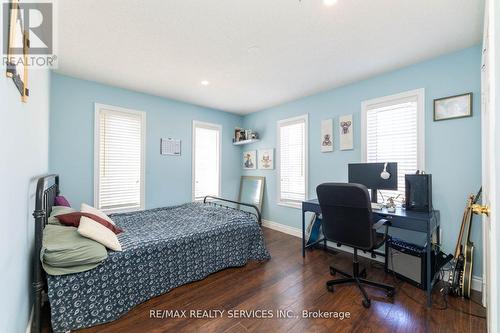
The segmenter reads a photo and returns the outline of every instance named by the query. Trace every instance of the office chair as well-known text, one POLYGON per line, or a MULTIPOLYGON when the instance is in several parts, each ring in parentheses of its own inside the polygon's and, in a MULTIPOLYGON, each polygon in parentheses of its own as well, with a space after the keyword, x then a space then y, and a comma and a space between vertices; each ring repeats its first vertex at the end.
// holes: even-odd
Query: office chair
POLYGON ((346 278, 326 281, 326 285, 329 292, 334 292, 334 285, 349 283, 356 283, 363 296, 362 304, 366 308, 370 307, 371 301, 363 287, 365 285, 384 289, 388 297, 394 297, 395 290, 393 286, 368 280, 366 280, 366 270, 359 271, 358 250, 372 251, 380 247, 386 241, 389 222, 383 219, 373 225, 371 203, 367 188, 363 185, 359 184, 335 183, 325 183, 319 185, 316 190, 322 214, 322 230, 326 239, 340 245, 346 245, 354 248, 353 261, 353 274, 349 274, 330 266, 330 272, 332 276, 338 272, 346 278), (385 233, 376 233, 381 226, 385 226, 385 233))

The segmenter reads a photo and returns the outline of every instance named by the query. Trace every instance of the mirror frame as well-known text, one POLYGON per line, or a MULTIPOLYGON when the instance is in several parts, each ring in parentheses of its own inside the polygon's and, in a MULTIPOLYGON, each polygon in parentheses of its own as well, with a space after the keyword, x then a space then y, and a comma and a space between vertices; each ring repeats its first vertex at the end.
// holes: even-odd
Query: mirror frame
MULTIPOLYGON (((241 201, 243 185, 244 180, 258 180, 262 182, 262 184, 259 196, 259 203, 260 204, 256 205, 259 209, 260 212, 262 212, 262 207, 263 201, 262 203, 263 198, 265 183, 265 177, 263 176, 241 176, 240 182, 240 186, 238 200, 240 203, 241 201)), ((248 203, 251 204, 256 204, 254 203, 248 203)))

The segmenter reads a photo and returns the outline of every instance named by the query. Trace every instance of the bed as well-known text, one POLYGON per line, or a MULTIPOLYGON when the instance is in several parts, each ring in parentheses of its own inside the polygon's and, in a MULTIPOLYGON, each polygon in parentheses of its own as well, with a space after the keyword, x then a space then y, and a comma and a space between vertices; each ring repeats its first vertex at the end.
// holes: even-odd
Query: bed
MULTIPOLYGON (((223 206, 205 198, 204 202, 189 203, 177 206, 153 209, 137 212, 111 215, 113 221, 125 231, 118 236, 123 248, 123 252, 109 252, 106 261, 96 268, 80 273, 55 276, 44 273, 39 260, 34 261, 34 279, 35 307, 33 325, 33 332, 40 332, 40 315, 42 304, 42 291, 46 291, 50 305, 52 329, 56 332, 63 332, 97 325, 115 320, 137 305, 181 285, 202 279, 210 274, 226 268, 244 266, 249 260, 268 260, 270 256, 265 246, 261 228, 259 224, 260 214, 257 209, 255 216, 249 212, 223 206)), ((59 178, 56 174, 40 178, 38 183, 36 209, 34 213, 36 225, 35 232, 35 250, 39 253, 42 242, 43 229, 58 191, 59 178)))

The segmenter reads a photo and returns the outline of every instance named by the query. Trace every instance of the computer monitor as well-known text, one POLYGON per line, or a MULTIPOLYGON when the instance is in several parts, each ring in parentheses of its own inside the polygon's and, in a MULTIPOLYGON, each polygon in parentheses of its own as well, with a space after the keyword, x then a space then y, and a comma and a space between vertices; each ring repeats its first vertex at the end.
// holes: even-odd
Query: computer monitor
POLYGON ((371 190, 371 199, 375 204, 377 201, 377 190, 398 190, 398 184, 397 163, 393 162, 387 162, 387 166, 385 167, 386 163, 358 163, 348 164, 348 183, 356 183, 364 185, 371 190), (389 178, 385 179, 381 175, 384 170, 384 166, 386 171, 390 174, 389 178))

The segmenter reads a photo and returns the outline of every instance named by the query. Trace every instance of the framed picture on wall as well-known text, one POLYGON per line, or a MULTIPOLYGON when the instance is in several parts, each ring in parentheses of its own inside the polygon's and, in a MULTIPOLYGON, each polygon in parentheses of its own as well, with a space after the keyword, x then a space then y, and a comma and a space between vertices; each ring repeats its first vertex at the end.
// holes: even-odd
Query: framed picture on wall
POLYGON ((340 150, 349 150, 353 149, 353 120, 352 113, 351 115, 347 115, 339 117, 339 126, 340 150))
POLYGON ((18 0, 11 0, 10 3, 6 3, 4 8, 8 8, 7 13, 4 13, 4 18, 8 18, 9 21, 7 26, 8 30, 5 34, 6 38, 8 35, 7 48, 8 53, 6 59, 6 76, 12 79, 21 96, 21 101, 25 103, 27 102, 29 94, 28 83, 28 73, 29 39, 29 29, 26 29, 25 19, 22 14, 18 0))
POLYGON ((472 93, 468 93, 464 94, 452 96, 436 99, 434 101, 434 121, 453 119, 459 118, 470 117, 472 116, 472 93))
POLYGON ((321 152, 332 152, 333 150, 333 120, 331 119, 325 119, 327 120, 322 120, 321 125, 321 152))
POLYGON ((259 169, 270 170, 274 169, 274 149, 259 149, 258 152, 258 167, 259 169))
POLYGON ((256 150, 251 150, 253 151, 247 151, 243 153, 243 169, 247 169, 248 170, 252 169, 256 169, 256 150))

